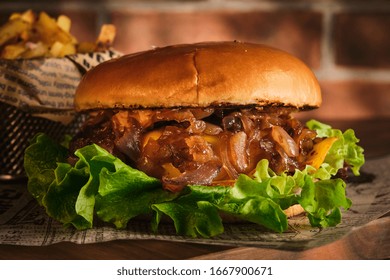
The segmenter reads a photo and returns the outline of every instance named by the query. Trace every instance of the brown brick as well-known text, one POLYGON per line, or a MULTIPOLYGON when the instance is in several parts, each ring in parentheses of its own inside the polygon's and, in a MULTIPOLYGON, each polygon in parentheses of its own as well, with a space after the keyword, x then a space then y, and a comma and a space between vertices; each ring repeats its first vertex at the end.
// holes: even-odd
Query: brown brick
POLYGON ((349 66, 372 67, 390 68, 390 12, 367 12, 365 13, 340 13, 335 16, 334 32, 335 40, 336 62, 341 65, 349 66))
POLYGON ((249 12, 235 11, 181 12, 130 12, 114 11, 112 15, 112 22, 118 27, 118 35, 115 46, 120 50, 127 53, 148 49, 154 46, 163 46, 173 44, 203 41, 237 40, 268 44, 287 51, 299 57, 312 67, 319 67, 321 29, 321 14, 317 13, 298 11, 264 12, 257 11, 249 12))
POLYGON ((324 81, 321 84, 323 95, 323 102, 321 107, 316 110, 302 114, 301 117, 308 118, 312 117, 325 120, 358 119, 381 118, 390 118, 390 83, 386 83, 357 81, 342 81, 338 82, 324 81))
POLYGON ((59 12, 68 16, 72 20, 71 33, 81 42, 86 41, 90 42, 94 42, 101 27, 96 26, 97 19, 97 15, 92 11, 88 12, 89 11, 68 11, 64 10, 59 12))

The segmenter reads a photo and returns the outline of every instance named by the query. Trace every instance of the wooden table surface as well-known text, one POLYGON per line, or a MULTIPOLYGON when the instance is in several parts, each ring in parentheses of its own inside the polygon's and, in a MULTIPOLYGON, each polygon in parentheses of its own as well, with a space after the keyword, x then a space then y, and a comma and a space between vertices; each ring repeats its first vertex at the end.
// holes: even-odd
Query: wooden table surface
MULTIPOLYGON (((148 240, 120 240, 94 244, 81 245, 70 243, 60 243, 43 247, 28 246, 0 245, 0 259, 119 259, 140 259, 144 260, 151 259, 390 259, 390 215, 386 214, 380 218, 364 226, 353 231, 346 236, 332 243, 319 247, 298 252, 284 250, 244 247, 214 246, 214 245, 148 240)), ((347 121, 327 122, 336 127, 342 129, 350 127, 354 129, 357 135, 361 140, 361 144, 365 149, 366 159, 390 154, 390 119, 377 119, 379 120, 347 121)))

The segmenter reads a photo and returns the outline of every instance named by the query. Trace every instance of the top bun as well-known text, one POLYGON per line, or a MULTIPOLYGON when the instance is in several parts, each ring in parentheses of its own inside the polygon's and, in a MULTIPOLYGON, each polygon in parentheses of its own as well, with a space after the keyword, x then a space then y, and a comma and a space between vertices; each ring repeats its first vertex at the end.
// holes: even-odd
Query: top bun
POLYGON ((319 85, 312 71, 301 61, 295 57, 283 51, 263 45, 238 42, 205 42, 203 43, 177 45, 154 49, 138 53, 127 55, 101 63, 86 74, 78 86, 75 97, 75 106, 77 111, 112 108, 162 108, 195 107, 265 106, 287 106, 302 109, 315 108, 321 106, 321 93, 319 85))

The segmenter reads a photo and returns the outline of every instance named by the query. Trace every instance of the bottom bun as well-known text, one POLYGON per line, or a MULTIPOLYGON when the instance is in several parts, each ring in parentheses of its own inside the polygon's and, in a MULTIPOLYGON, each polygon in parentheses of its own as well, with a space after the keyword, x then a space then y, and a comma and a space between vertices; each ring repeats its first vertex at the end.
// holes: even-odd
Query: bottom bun
POLYGON ((299 215, 305 212, 305 211, 300 204, 296 204, 291 206, 285 210, 284 211, 284 212, 287 216, 289 218, 299 215))

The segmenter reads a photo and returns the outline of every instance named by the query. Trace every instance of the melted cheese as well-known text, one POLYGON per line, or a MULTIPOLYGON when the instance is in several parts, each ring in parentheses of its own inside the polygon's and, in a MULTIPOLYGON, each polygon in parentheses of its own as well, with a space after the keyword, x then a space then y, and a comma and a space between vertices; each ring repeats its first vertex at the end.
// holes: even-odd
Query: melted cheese
POLYGON ((162 130, 154 130, 149 132, 144 135, 143 140, 142 146, 144 147, 146 146, 150 139, 155 140, 157 140, 162 134, 162 130))
POLYGON ((331 137, 325 139, 318 143, 313 146, 313 149, 309 155, 308 159, 306 163, 318 169, 324 161, 327 154, 330 148, 332 147, 333 143, 337 141, 339 139, 336 137, 331 137))

